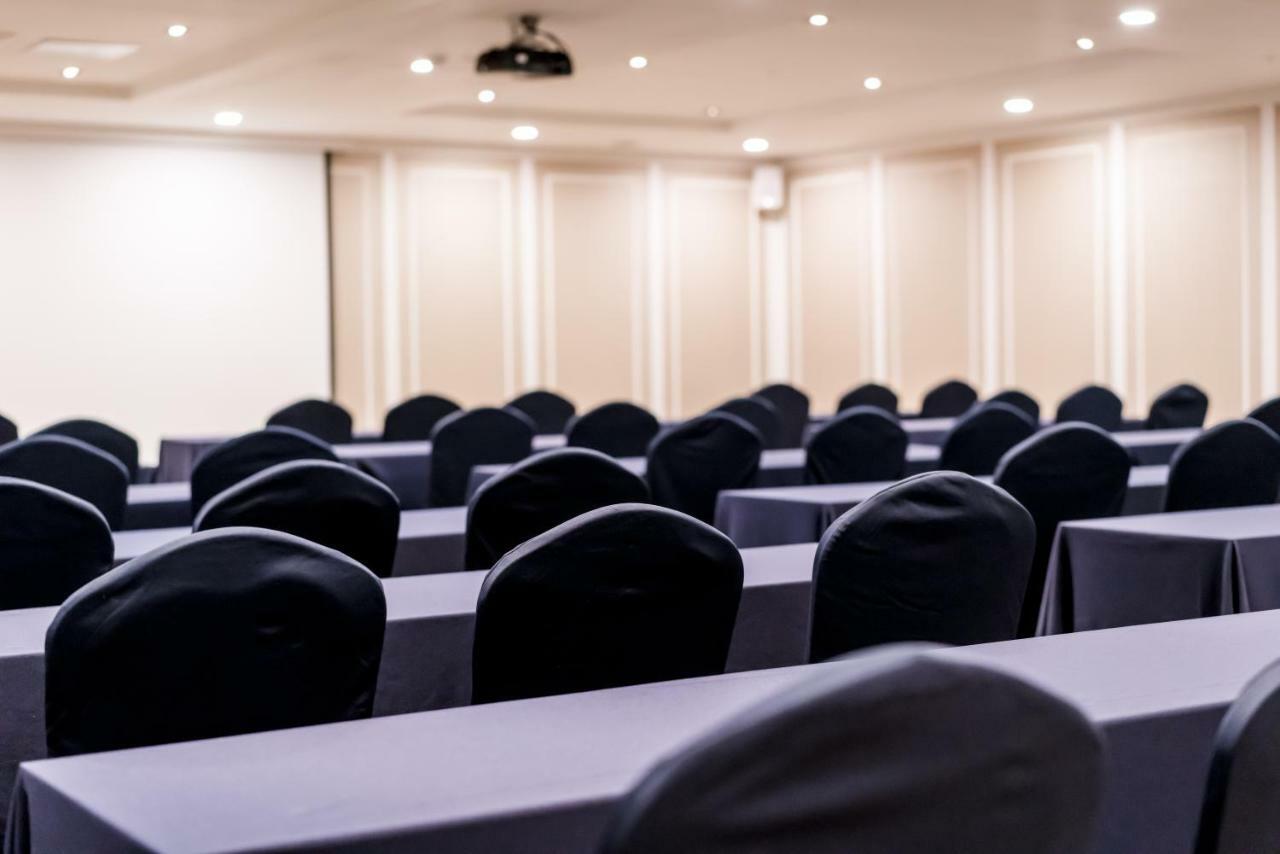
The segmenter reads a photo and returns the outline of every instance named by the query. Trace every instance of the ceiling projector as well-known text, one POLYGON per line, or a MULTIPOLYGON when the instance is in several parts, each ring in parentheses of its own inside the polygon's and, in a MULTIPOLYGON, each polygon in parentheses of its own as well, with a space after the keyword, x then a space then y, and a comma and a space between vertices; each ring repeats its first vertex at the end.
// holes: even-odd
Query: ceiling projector
POLYGON ((539 17, 535 15, 524 15, 519 18, 514 28, 513 41, 508 45, 492 49, 482 54, 477 61, 477 71, 481 73, 508 72, 540 77, 572 75, 573 68, 572 61, 564 46, 554 35, 538 29, 539 17))

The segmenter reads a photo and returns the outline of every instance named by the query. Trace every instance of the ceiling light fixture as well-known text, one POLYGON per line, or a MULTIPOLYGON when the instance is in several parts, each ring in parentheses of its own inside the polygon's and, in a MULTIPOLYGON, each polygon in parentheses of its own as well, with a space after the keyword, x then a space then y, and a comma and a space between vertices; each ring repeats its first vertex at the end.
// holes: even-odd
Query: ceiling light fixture
POLYGON ((62 69, 62 77, 68 80, 72 80, 78 77, 81 71, 80 67, 74 66, 67 66, 62 69))
POLYGON ((743 140, 742 149, 748 153, 762 153, 768 151, 770 146, 769 141, 763 138, 754 137, 743 140))
POLYGON ((496 93, 490 89, 483 89, 476 95, 479 102, 487 104, 493 102, 496 98, 496 93))
POLYGON ((629 66, 633 69, 640 70, 646 68, 648 64, 647 58, 643 56, 632 56, 629 61, 629 66))
POLYGON ((213 120, 215 124, 221 127, 236 127, 242 124, 244 116, 239 112, 235 111, 220 111, 214 115, 213 120))
POLYGON ((828 25, 829 19, 827 15, 818 13, 820 14, 814 14, 809 17, 809 24, 815 27, 824 27, 828 25))
POLYGON ((719 106, 711 105, 706 108, 705 113, 708 118, 714 119, 719 117, 721 113, 719 106))
POLYGON ((1157 16, 1155 12, 1149 9, 1141 8, 1137 8, 1124 11, 1119 16, 1119 21, 1126 26, 1133 27, 1143 27, 1148 26, 1156 22, 1157 16))
POLYGON ((420 74, 429 74, 434 71, 435 65, 431 59, 427 58, 417 58, 411 62, 410 69, 413 73, 420 74))
POLYGON ((866 78, 863 82, 864 88, 873 91, 879 90, 882 86, 882 80, 878 77, 873 76, 866 78))
POLYGON ((185 24, 176 23, 169 26, 167 32, 170 37, 175 39, 184 37, 188 32, 188 28, 185 24))
POLYGON ((1094 49, 1095 43, 1092 38, 1082 37, 1076 40, 1076 44, 1079 49, 1085 51, 1090 51, 1094 49))
POLYGON ((536 127, 527 125, 515 126, 511 131, 511 137, 517 141, 527 142, 536 140, 539 136, 539 131, 536 127))
POLYGON ((1034 103, 1031 99, 1023 97, 1015 97, 1005 101, 1003 106, 1006 112, 1013 114, 1023 114, 1030 113, 1034 108, 1034 103))

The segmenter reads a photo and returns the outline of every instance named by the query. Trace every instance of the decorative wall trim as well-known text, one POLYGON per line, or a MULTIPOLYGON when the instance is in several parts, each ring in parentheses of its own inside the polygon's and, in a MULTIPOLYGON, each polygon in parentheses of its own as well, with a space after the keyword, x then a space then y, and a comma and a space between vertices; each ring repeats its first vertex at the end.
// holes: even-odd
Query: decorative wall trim
POLYGON ((402 373, 401 315, 402 295, 399 263, 401 239, 397 186, 399 174, 397 159, 395 153, 384 153, 380 161, 381 187, 381 261, 383 309, 384 379, 384 399, 389 406, 399 403, 404 396, 404 385, 402 373))
POLYGON ((989 139, 981 144, 979 167, 980 198, 982 344, 983 361, 982 380, 983 391, 988 394, 996 391, 999 383, 999 322, 998 317, 1000 281, 999 250, 998 168, 995 143, 989 139))
POLYGON ((1280 393, 1280 345, 1278 345, 1280 300, 1278 272, 1277 195, 1280 189, 1277 183, 1277 104, 1271 100, 1260 105, 1259 168, 1260 199, 1259 224, 1260 329, 1260 391, 1263 399, 1269 399, 1280 393))
MULTIPOLYGON (((528 388, 538 387, 542 378, 542 367, 538 357, 540 351, 538 315, 543 308, 538 301, 538 204, 535 160, 527 157, 519 161, 517 172, 519 188, 519 273, 520 288, 522 361, 521 383, 528 388)), ((515 394, 513 365, 506 392, 508 398, 515 394)), ((507 345, 514 352, 510 336, 507 345)), ((514 321, 510 335, 514 336, 514 321)))
POLYGON ((869 171, 870 183, 869 202, 871 294, 871 358, 869 362, 874 378, 882 381, 888 376, 888 359, 887 262, 885 186, 885 167, 883 155, 877 154, 871 158, 869 171))
POLYGON ((375 392, 377 382, 375 360, 375 333, 374 316, 376 309, 373 284, 373 255, 375 248, 373 213, 374 202, 372 188, 374 177, 371 169, 348 166, 331 166, 330 171, 331 178, 353 178, 358 180, 361 203, 360 220, 360 276, 359 289, 361 309, 360 323, 361 333, 360 351, 362 384, 361 393, 361 420, 367 424, 377 424, 382 414, 377 412, 375 392))
POLYGON ((666 418, 671 411, 667 395, 667 375, 668 333, 664 319, 666 315, 666 275, 668 271, 666 244, 668 214, 665 171, 660 164, 654 163, 647 168, 645 179, 647 278, 647 324, 649 332, 650 381, 649 406, 659 418, 666 418))
POLYGON ((1107 156, 1108 172, 1107 176, 1108 276, 1110 300, 1110 364, 1109 381, 1112 388, 1122 399, 1127 398, 1129 357, 1128 204, 1127 139, 1124 124, 1115 121, 1108 129, 1107 156))

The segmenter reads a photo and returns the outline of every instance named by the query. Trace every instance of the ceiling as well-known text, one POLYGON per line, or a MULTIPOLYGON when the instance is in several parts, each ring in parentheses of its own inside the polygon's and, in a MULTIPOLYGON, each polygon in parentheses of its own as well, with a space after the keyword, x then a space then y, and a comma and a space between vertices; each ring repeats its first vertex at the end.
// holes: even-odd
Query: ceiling
POLYGON ((767 137, 779 158, 833 152, 896 142, 1007 130, 1021 124, 1066 120, 1280 84, 1280 2, 1267 0, 807 0, 385 0, 6 0, 0 4, 0 122, 68 124, 334 139, 389 140, 515 146, 508 133, 514 124, 537 124, 542 134, 535 146, 598 152, 635 152, 739 157, 745 136, 767 137), (529 10, 543 14, 545 27, 567 43, 578 69, 571 79, 529 80, 474 72, 475 55, 507 40, 509 19, 529 10), (45 39, 79 39, 137 44, 137 52, 118 60, 75 59, 32 50, 45 39), (1125 29, 1115 15, 1132 4, 1153 8, 1161 19, 1148 29, 1125 29), (1007 116, 1001 103, 1013 95, 1035 99, 1031 116, 1007 116), (222 109, 244 113, 242 127, 217 132, 211 116, 222 109), (409 61, 424 55, 438 62, 430 75, 410 74, 409 61), (640 53, 650 60, 645 70, 631 70, 627 59, 640 53), (79 78, 64 81, 60 70, 71 63, 82 67, 79 78), (1084 53, 1074 43, 1081 35, 1096 39, 1097 48, 1084 53), (813 11, 831 17, 823 29, 807 24, 813 11), (862 87, 870 74, 884 79, 878 93, 862 87), (476 101, 482 87, 497 91, 492 105, 476 101), (180 40, 165 32, 175 22, 190 27, 180 40))

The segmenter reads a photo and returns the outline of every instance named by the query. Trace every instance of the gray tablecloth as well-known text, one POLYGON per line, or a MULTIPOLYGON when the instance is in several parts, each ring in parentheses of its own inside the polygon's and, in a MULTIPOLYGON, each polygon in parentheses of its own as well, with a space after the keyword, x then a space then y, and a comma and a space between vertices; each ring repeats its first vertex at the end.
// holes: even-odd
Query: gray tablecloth
MULTIPOLYGON (((118 852, 391 852, 565 854, 594 851, 613 806, 654 762, 741 711, 830 664, 674 682, 31 763, 21 767, 10 854, 92 850, 118 852)), ((929 653, 987 664, 1029 678, 1075 702, 1103 731, 1108 747, 1101 832, 1094 851, 1118 854, 1187 854, 1191 849, 1213 733, 1224 709, 1253 675, 1276 658, 1280 612, 985 645, 929 653)))
POLYGON ((185 482, 136 484, 129 487, 123 526, 124 530, 167 528, 192 525, 190 484, 185 482))
MULTIPOLYGON (((894 482, 816 485, 769 489, 734 490, 722 492, 718 497, 715 524, 741 548, 816 542, 836 518, 894 482)), ((1129 515, 1158 512, 1162 506, 1168 471, 1167 466, 1145 466, 1132 469, 1123 513, 1129 515)))
POLYGON ((1049 566, 1038 630, 1042 635, 1280 608, 1280 506, 1270 506, 1176 513, 1118 519, 1068 523, 1060 527, 1049 566))

